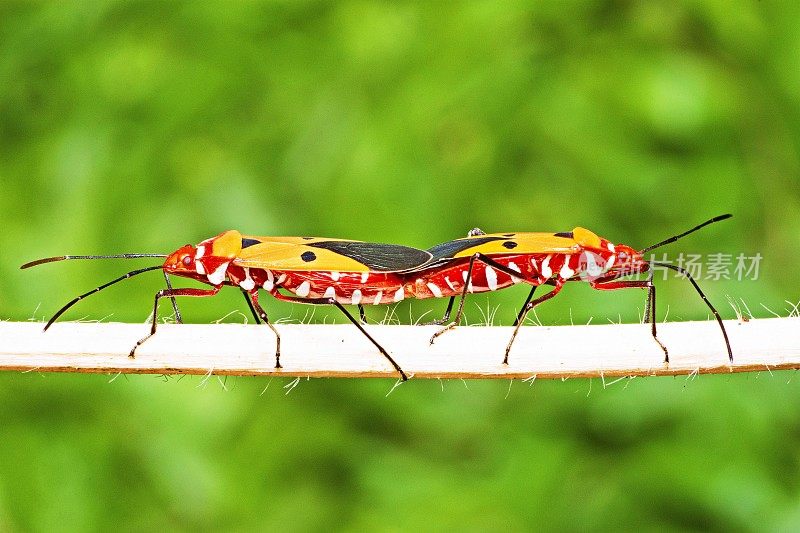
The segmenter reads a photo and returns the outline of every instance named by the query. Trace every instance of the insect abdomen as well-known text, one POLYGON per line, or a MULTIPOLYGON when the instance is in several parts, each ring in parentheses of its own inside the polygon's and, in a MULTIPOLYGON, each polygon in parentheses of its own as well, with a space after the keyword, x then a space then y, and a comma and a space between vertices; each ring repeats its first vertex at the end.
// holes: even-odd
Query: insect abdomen
MULTIPOLYGON (((263 269, 250 269, 249 273, 255 285, 271 292, 282 288, 300 298, 309 299, 332 298, 344 305, 388 304, 404 299, 403 282, 402 278, 396 274, 390 273, 315 271, 275 271, 263 269)), ((241 283, 235 283, 246 289, 241 283)))
MULTIPOLYGON (((538 285, 545 283, 548 279, 569 273, 569 268, 573 263, 577 263, 577 256, 565 254, 529 254, 525 255, 515 255, 493 256, 492 260, 509 269, 521 273, 513 277, 508 273, 478 260, 474 261, 468 293, 479 293, 495 291, 524 281, 529 284, 538 285), (568 266, 564 269, 565 262, 568 266)), ((469 268, 469 258, 454 260, 449 267, 433 269, 419 273, 413 282, 415 298, 424 298, 458 296, 462 293, 469 268)))

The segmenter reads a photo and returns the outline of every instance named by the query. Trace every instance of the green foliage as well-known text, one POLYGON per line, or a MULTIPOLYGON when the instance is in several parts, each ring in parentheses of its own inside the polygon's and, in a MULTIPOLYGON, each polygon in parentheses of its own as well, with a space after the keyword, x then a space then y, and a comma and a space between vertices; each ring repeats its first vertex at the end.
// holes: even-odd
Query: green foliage
MULTIPOLYGON (((770 316, 761 304, 781 314, 800 298, 793 250, 800 249, 798 5, 790 2, 484 2, 442 3, 102 2, 0 3, 0 318, 45 318, 70 298, 132 267, 128 262, 62 263, 19 272, 23 261, 63 253, 166 252, 232 228, 255 234, 320 235, 402 243, 425 248, 479 226, 488 231, 564 231, 581 224, 612 240, 643 247, 721 212, 737 216, 670 247, 670 252, 763 254, 759 280, 702 283, 727 318, 734 316, 724 297, 742 298, 756 316, 770 316)), ((502 383, 407 383, 385 398, 390 382, 305 380, 287 396, 283 380, 246 379, 210 380, 91 377, 0 375, 0 530, 216 529, 495 529, 797 529, 800 418, 792 407, 798 384, 789 374, 637 380, 603 389, 599 380, 527 385, 502 383)), ((601 293, 576 285, 538 313, 549 324, 638 320, 644 295, 601 293)), ((97 295, 64 317, 144 321, 160 278, 155 273, 97 295)), ((684 281, 661 282, 660 313, 675 319, 703 319, 708 312, 684 281)), ((243 306, 233 290, 210 301, 184 303, 186 319, 207 323, 243 306)), ((474 299, 480 307, 499 305, 498 322, 509 324, 525 289, 474 299)), ((399 307, 399 317, 442 312, 443 303, 417 302, 399 307)), ((267 301, 274 315, 301 319, 307 310, 267 301)), ((482 313, 473 306, 467 318, 478 322, 482 313)))

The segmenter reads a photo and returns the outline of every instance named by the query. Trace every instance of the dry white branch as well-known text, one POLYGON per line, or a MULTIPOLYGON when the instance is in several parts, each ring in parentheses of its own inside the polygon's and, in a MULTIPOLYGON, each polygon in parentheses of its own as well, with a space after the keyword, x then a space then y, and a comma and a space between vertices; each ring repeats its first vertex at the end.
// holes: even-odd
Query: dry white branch
MULTIPOLYGON (((367 325, 368 330, 413 378, 551 378, 680 375, 795 369, 800 368, 800 317, 726 322, 734 354, 734 365, 729 365, 720 331, 715 321, 659 324, 659 337, 670 350, 671 364, 662 364, 663 354, 651 337, 647 325, 633 324, 540 327, 523 326, 511 352, 509 366, 502 365, 503 352, 511 333, 511 327, 460 327, 440 337, 433 346, 429 345, 431 334, 439 329, 433 326, 367 325)), ((280 324, 283 369, 273 369, 275 338, 265 326, 229 324, 193 325, 161 325, 157 334, 140 348, 135 359, 126 357, 133 344, 147 332, 148 326, 140 324, 57 323, 45 334, 40 323, 0 323, 0 370, 121 373, 261 375, 332 377, 397 377, 396 373, 371 343, 350 324, 326 325, 280 324)))

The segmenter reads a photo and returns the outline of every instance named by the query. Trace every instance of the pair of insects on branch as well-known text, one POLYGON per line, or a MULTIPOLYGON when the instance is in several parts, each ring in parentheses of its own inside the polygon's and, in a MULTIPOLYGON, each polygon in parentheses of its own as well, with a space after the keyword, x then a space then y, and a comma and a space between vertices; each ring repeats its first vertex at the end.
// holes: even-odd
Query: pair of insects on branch
POLYGON ((557 295, 568 281, 585 281, 598 290, 637 288, 647 290, 645 321, 650 323, 652 336, 663 351, 665 364, 669 362, 668 350, 656 336, 656 297, 652 266, 658 266, 678 271, 688 279, 711 310, 720 326, 730 362, 733 358, 726 330, 719 314, 687 271, 675 265, 645 260, 645 253, 730 216, 721 214, 685 232, 638 251, 626 245, 613 243, 583 228, 561 233, 503 233, 487 234, 476 228, 468 236, 437 245, 426 251, 406 246, 327 238, 246 236, 232 229, 195 245, 186 245, 171 254, 130 254, 50 257, 26 263, 22 268, 68 259, 89 259, 165 257, 164 264, 134 270, 75 298, 55 313, 45 326, 45 331, 67 310, 82 299, 119 282, 145 272, 162 269, 168 288, 156 292, 150 333, 135 344, 129 355, 133 358, 137 348, 157 332, 159 300, 171 298, 177 319, 181 321, 175 297, 209 297, 217 294, 224 285, 240 287, 256 321, 269 325, 276 337, 275 367, 280 368, 280 335, 259 301, 259 290, 265 290, 278 300, 313 305, 332 305, 338 308, 380 352, 406 381, 406 374, 390 354, 364 327, 366 320, 363 306, 397 303, 405 299, 450 298, 444 317, 432 323, 446 326, 433 335, 431 342, 460 322, 468 294, 494 291, 520 283, 530 285, 531 289, 515 320, 513 333, 506 347, 503 363, 508 364, 509 354, 520 327, 533 308, 557 295), (169 275, 191 278, 212 288, 172 288, 169 275), (550 291, 534 299, 535 290, 542 285, 552 286, 550 291), (345 305, 358 306, 360 313, 360 322, 346 309, 345 305), (456 296, 460 298, 455 318, 449 321, 456 296), (622 279, 637 274, 647 274, 646 279, 622 279))

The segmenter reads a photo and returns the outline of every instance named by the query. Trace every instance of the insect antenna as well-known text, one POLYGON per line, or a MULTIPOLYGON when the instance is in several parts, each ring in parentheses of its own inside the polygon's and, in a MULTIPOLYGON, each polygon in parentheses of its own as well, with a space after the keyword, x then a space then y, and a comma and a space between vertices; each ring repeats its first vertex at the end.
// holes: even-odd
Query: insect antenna
POLYGON ((161 265, 134 270, 81 295, 76 297, 56 312, 48 322, 44 328, 45 331, 66 311, 81 300, 92 294, 93 294, 119 282, 145 272, 162 269, 161 265))
POLYGON ((723 214, 710 219, 689 230, 677 235, 671 237, 654 245, 642 249, 639 253, 643 254, 649 251, 671 243, 700 229, 710 224, 730 218, 734 215, 730 214, 723 214))
POLYGON ((733 363, 733 355, 727 332, 721 317, 718 312, 708 299, 692 276, 688 272, 686 269, 667 263, 652 262, 651 264, 673 270, 685 276, 690 282, 714 315, 721 329, 725 342, 730 362, 733 363))
POLYGON ((68 255, 51 257, 40 259, 23 264, 20 268, 24 269, 47 263, 65 260, 88 259, 115 259, 122 258, 127 259, 150 258, 156 257, 159 258, 164 258, 168 256, 164 254, 134 253, 128 254, 98 255, 68 255))

